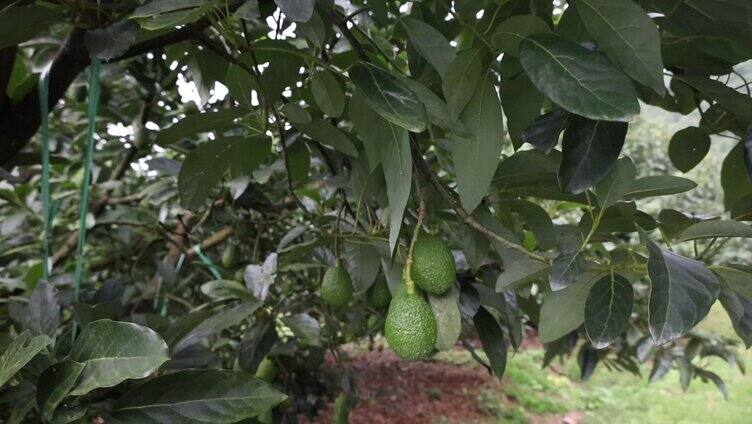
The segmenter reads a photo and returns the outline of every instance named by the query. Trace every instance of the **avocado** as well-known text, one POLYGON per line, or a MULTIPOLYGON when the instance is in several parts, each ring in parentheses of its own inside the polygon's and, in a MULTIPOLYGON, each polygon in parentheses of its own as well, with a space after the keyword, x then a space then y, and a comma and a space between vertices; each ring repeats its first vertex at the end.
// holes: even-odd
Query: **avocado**
POLYGON ((274 362, 266 356, 259 364, 255 373, 255 377, 261 380, 269 383, 273 382, 277 374, 277 368, 274 362))
POLYGON ((366 297, 368 305, 375 310, 382 310, 387 308, 391 300, 391 294, 387 282, 384 278, 378 278, 366 292, 366 297))
POLYGON ((324 276, 319 292, 319 294, 323 301, 329 305, 337 308, 345 306, 353 298, 353 287, 351 278, 346 269, 338 265, 328 269, 324 276))
POLYGON ((437 336, 437 325, 431 307, 420 294, 403 293, 392 298, 385 322, 385 335, 390 348, 402 359, 412 361, 427 359, 433 352, 437 336))
POLYGON ((424 234, 419 237, 413 248, 413 259, 411 272, 411 276, 416 285, 428 293, 436 295, 441 295, 448 291, 454 282, 456 272, 456 268, 453 255, 450 248, 441 238, 432 235, 424 234))
POLYGON ((222 262, 223 266, 227 269, 233 269, 238 266, 241 258, 241 253, 239 247, 235 245, 229 245, 224 251, 222 255, 222 262))

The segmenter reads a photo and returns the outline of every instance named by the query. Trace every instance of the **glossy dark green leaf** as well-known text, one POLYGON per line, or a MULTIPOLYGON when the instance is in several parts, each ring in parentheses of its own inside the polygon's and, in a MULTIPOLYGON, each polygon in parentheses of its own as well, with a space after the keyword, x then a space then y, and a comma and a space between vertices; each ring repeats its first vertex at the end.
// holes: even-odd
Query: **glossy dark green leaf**
POLYGON ((513 16, 499 24, 494 31, 491 39, 494 47, 504 53, 515 57, 519 57, 519 45, 522 40, 527 37, 534 34, 551 34, 552 32, 548 24, 541 18, 535 15, 518 15, 513 16))
POLYGON ((361 94, 354 92, 349 105, 349 117, 352 122, 355 131, 362 142, 364 147, 369 170, 374 171, 381 163, 381 152, 384 140, 391 133, 391 127, 387 120, 380 117, 374 118, 375 111, 369 105, 361 94))
MULTIPOLYGON (((226 74, 222 80, 222 82, 228 89, 230 96, 235 100, 243 107, 249 108, 253 107, 253 99, 252 92, 254 89, 258 89, 251 76, 247 71, 237 64, 229 64, 226 74)), ((242 61, 242 56, 237 59, 242 61)))
POLYGON ((108 27, 93 29, 86 32, 84 40, 87 49, 91 57, 95 57, 105 61, 115 58, 121 55, 136 42, 136 37, 139 30, 139 26, 135 21, 124 21, 116 22, 108 27))
POLYGON ((719 237, 731 237, 752 238, 752 226, 737 221, 725 220, 706 220, 694 224, 685 229, 678 237, 678 241, 685 241, 710 238, 719 237))
POLYGON ((474 317, 473 320, 485 353, 488 358, 494 374, 501 381, 506 368, 508 346, 503 332, 495 317, 483 307, 480 307, 474 317))
POLYGON ((128 379, 144 378, 157 370, 169 357, 168 347, 159 335, 151 329, 133 323, 105 320, 92 321, 83 328, 68 356, 68 360, 83 363, 85 367, 77 381, 76 386, 69 394, 74 395, 83 395, 97 388, 114 386, 128 379))
POLYGON ((264 136, 254 136, 250 137, 224 137, 203 143, 189 153, 183 163, 178 176, 178 189, 182 205, 190 209, 200 208, 228 170, 235 176, 245 175, 249 174, 260 165, 270 152, 271 140, 264 136))
POLYGON ((662 249, 652 240, 646 239, 649 254, 648 263, 648 273, 651 283, 651 289, 649 301, 649 327, 651 336, 656 344, 661 345, 684 335, 705 317, 718 296, 719 286, 717 278, 702 262, 680 256, 672 252, 662 249))
POLYGON ((520 60, 525 71, 531 80, 541 92, 558 105, 571 112, 593 120, 627 121, 640 112, 637 94, 628 77, 612 64, 602 53, 594 52, 557 36, 537 34, 525 39, 520 44, 520 60))
POLYGON ((636 168, 632 160, 628 157, 621 157, 611 169, 595 186, 595 192, 598 199, 599 205, 603 209, 607 208, 623 198, 632 185, 636 175, 636 168))
POLYGON ((176 8, 172 11, 160 14, 155 17, 135 18, 143 30, 154 31, 162 30, 188 24, 194 22, 203 16, 203 14, 211 9, 212 4, 205 2, 197 7, 178 10, 176 8))
POLYGON ((589 272, 584 274, 574 283, 561 290, 555 291, 547 291, 544 296, 540 311, 539 330, 539 335, 541 343, 549 343, 561 338, 578 328, 584 321, 584 313, 586 301, 591 288, 600 278, 604 274, 589 272))
POLYGON ((197 7, 206 3, 202 0, 155 0, 140 6, 131 14, 130 18, 135 18, 152 17, 164 13, 185 9, 197 7))
POLYGON ((43 334, 54 338, 57 330, 60 324, 60 315, 61 307, 57 295, 57 290, 50 284, 46 281, 40 280, 32 293, 27 305, 22 306, 18 303, 14 302, 9 304, 8 309, 9 314, 16 322, 20 323, 23 329, 28 331, 35 336, 43 334))
POLYGON ((685 178, 666 175, 661 175, 657 176, 649 176, 636 179, 631 185, 624 198, 635 200, 651 197, 675 194, 686 192, 696 188, 697 184, 693 181, 685 178))
POLYGON ((310 113, 303 107, 296 103, 285 103, 280 109, 290 123, 295 124, 306 124, 312 122, 312 117, 310 113))
POLYGON ((172 352, 178 352, 193 344, 194 344, 211 335, 218 334, 222 331, 243 321, 259 308, 261 302, 257 300, 250 300, 242 303, 234 307, 215 314, 206 319, 194 327, 186 334, 181 337, 175 343, 172 347, 172 352))
POLYGON ((41 411, 42 415, 44 421, 49 421, 53 416, 55 409, 74 387, 79 376, 85 367, 85 364, 73 361, 61 361, 47 368, 40 376, 36 394, 37 404, 41 411))
POLYGON ((633 291, 630 281, 618 274, 609 274, 598 280, 590 290, 585 304, 584 323, 588 338, 593 346, 597 349, 602 349, 610 345, 618 336, 622 334, 628 325, 633 306, 633 291))
POLYGON ((721 171, 721 185, 723 189, 725 210, 729 210, 738 202, 752 194, 752 184, 748 178, 744 157, 745 151, 744 139, 733 147, 728 153, 722 164, 721 171))
POLYGON ((451 350, 455 345, 460 335, 462 327, 461 322, 461 316, 458 304, 459 298, 459 293, 457 289, 452 287, 448 292, 441 296, 429 295, 428 299, 434 314, 436 320, 438 332, 435 346, 436 350, 441 351, 451 350))
POLYGON ((446 74, 448 66, 455 58, 456 52, 443 35, 437 30, 425 22, 415 18, 408 16, 402 18, 400 21, 405 29, 411 42, 415 48, 426 61, 442 76, 446 74))
POLYGON ((752 128, 750 128, 745 135, 741 143, 743 143, 743 155, 745 166, 747 173, 748 182, 752 182, 752 128))
POLYGON ((312 17, 316 1, 314 0, 275 0, 275 2, 285 16, 290 19, 296 22, 307 22, 312 17))
POLYGON ((629 75, 640 83, 651 88, 661 96, 666 92, 663 80, 663 65, 660 48, 660 36, 657 26, 642 8, 630 0, 578 0, 576 9, 588 31, 594 38, 600 48, 629 75))
POLYGON ((752 299, 752 273, 746 271, 746 270, 723 266, 712 266, 712 271, 731 289, 747 299, 752 299))
POLYGON ((449 111, 455 116, 459 116, 474 94, 483 74, 481 53, 479 49, 468 49, 458 54, 454 60, 447 65, 447 69, 443 76, 442 89, 449 111))
POLYGON ((154 378, 138 385, 126 393, 116 402, 111 411, 112 416, 119 422, 144 424, 191 423, 233 423, 262 414, 285 400, 286 396, 275 389, 270 385, 244 372, 225 370, 183 370, 154 378))
POLYGON ((253 295, 248 291, 244 285, 236 281, 228 280, 212 280, 201 285, 200 289, 203 294, 214 300, 240 299, 245 300, 254 300, 253 295))
POLYGON ((332 148, 351 157, 358 157, 358 152, 351 140, 346 136, 344 132, 327 121, 320 118, 313 118, 311 122, 303 124, 295 124, 300 130, 312 139, 324 145, 332 148))
POLYGON ((246 115, 249 110, 242 108, 232 108, 223 110, 189 115, 176 123, 160 131, 155 142, 162 146, 169 145, 186 138, 192 138, 201 133, 212 132, 221 132, 227 129, 237 127, 237 119, 246 115))
POLYGON ((689 171, 699 164, 709 151, 711 141, 709 135, 703 130, 697 127, 688 127, 676 132, 671 138, 668 151, 669 157, 676 168, 685 173, 689 171))
MULTIPOLYGON (((385 179, 390 213, 389 236, 390 251, 393 251, 397 243, 404 213, 410 196, 413 167, 410 146, 409 134, 406 130, 383 120, 382 124, 385 129, 385 138, 380 151, 381 161, 385 179)), ((381 119, 376 115, 373 119, 381 119)))
POLYGON ((494 86, 488 77, 482 80, 468 105, 461 115, 461 120, 473 133, 472 138, 468 139, 454 135, 451 140, 451 150, 457 176, 457 183, 461 205, 470 213, 474 210, 488 192, 489 186, 499 163, 503 142, 503 117, 500 103, 494 86))
POLYGON ((451 113, 448 105, 437 95, 422 83, 406 77, 399 78, 411 90, 416 94, 418 98, 425 106, 429 122, 438 126, 448 131, 454 132, 464 136, 469 136, 470 132, 459 119, 459 117, 451 113))
POLYGON ((311 78, 311 89, 316 103, 326 115, 335 118, 340 116, 344 110, 345 104, 345 95, 340 85, 335 76, 328 71, 316 71, 311 78))
POLYGON ((733 327, 738 336, 742 339, 746 347, 749 348, 752 346, 752 300, 744 296, 725 286, 721 286, 719 295, 719 299, 722 305, 727 312, 731 321, 733 327))
POLYGON ((549 279, 549 285, 552 291, 559 291, 578 281, 587 268, 586 262, 584 254, 581 250, 581 240, 579 235, 574 235, 565 244, 556 258, 552 261, 549 279))
POLYGON ((360 62, 349 69, 348 74, 356 89, 366 100, 371 107, 380 115, 392 123, 396 125, 414 132, 421 132, 426 128, 427 120, 425 107, 416 94, 409 89, 404 83, 387 71, 367 63, 360 62))
POLYGON ((356 293, 364 293, 375 281, 380 268, 380 255, 378 250, 370 244, 358 242, 359 243, 347 243, 345 251, 345 256, 347 264, 347 268, 352 280, 353 286, 356 293))
POLYGON ((700 92, 708 100, 716 102, 724 109, 743 120, 747 125, 752 124, 752 98, 742 93, 735 90, 719 81, 707 78, 691 75, 688 75, 678 78, 700 92))
POLYGON ((29 331, 25 331, 5 343, 0 343, 0 388, 2 388, 13 376, 39 353, 43 349, 52 342, 52 339, 45 335, 32 336, 29 331))
POLYGON ((524 143, 523 136, 527 128, 534 123, 536 119, 540 114, 545 98, 537 89, 522 70, 519 62, 511 57, 505 57, 502 61, 502 67, 506 63, 513 63, 509 67, 519 68, 519 72, 514 75, 503 80, 500 91, 502 106, 507 119, 507 124, 510 138, 515 148, 519 148, 524 143))
POLYGON ((662 232, 667 239, 674 239, 683 231, 694 223, 701 221, 702 220, 687 213, 680 212, 672 209, 663 209, 659 215, 659 220, 662 232))
POLYGON ((625 122, 595 121, 575 116, 568 125, 564 133, 562 145, 562 152, 563 156, 558 175, 560 187, 565 192, 575 194, 581 193, 591 187, 603 178, 615 164, 623 146, 628 126, 625 122))
POLYGON ((537 149, 547 154, 558 144, 560 135, 564 130, 571 119, 572 115, 560 108, 557 108, 552 111, 540 116, 536 117, 532 123, 524 129, 521 135, 521 141, 529 143, 537 149))

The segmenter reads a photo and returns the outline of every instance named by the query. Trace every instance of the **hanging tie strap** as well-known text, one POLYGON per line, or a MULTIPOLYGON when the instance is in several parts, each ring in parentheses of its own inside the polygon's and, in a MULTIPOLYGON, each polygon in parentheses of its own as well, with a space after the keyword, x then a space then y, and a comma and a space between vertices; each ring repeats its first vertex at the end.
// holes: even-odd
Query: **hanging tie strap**
MULTIPOLYGON (((78 236, 76 255, 74 287, 74 300, 78 301, 80 293, 80 287, 83 275, 84 259, 83 253, 86 234, 86 228, 89 200, 89 193, 91 178, 91 171, 93 156, 95 123, 100 93, 100 63, 99 59, 93 58, 91 64, 88 101, 88 129, 85 149, 84 170, 81 192, 81 197, 78 236)), ((74 324, 73 331, 74 338, 76 333, 74 324)))
POLYGON ((50 275, 51 235, 52 219, 50 193, 50 164, 49 131, 48 117, 49 109, 49 68, 41 73, 38 85, 38 92, 40 108, 40 120, 41 154, 42 169, 41 188, 42 203, 43 239, 43 260, 42 264, 43 270, 43 276, 45 280, 49 280, 50 275))

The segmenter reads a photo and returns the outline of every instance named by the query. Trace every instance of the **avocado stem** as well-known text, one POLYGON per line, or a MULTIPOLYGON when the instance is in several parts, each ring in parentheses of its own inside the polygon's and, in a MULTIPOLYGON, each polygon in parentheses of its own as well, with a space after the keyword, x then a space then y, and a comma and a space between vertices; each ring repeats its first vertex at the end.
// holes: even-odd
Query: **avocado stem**
POLYGON ((404 279, 407 294, 416 294, 415 285, 411 275, 413 260, 413 256, 414 246, 417 240, 426 215, 426 204, 417 175, 414 175, 414 180, 419 202, 418 215, 416 223, 409 248, 405 266, 403 279, 404 279))

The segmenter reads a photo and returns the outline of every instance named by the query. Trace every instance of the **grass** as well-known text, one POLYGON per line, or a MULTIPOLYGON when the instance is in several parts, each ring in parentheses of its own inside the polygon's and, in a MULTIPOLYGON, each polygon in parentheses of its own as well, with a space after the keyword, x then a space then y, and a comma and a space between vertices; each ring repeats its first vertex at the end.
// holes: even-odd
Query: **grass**
MULTIPOLYGON (((611 372, 600 366, 588 383, 579 382, 577 366, 573 358, 558 366, 558 373, 540 368, 543 350, 532 349, 517 354, 509 358, 505 379, 501 388, 503 396, 491 391, 481 393, 476 401, 479 409, 488 415, 497 417, 499 423, 528 423, 535 417, 575 411, 581 412, 587 424, 596 423, 671 423, 683 424, 707 422, 730 424, 750 422, 750 406, 749 401, 752 397, 752 380, 739 372, 738 368, 730 366, 721 360, 711 359, 710 368, 724 379, 729 389, 729 400, 725 400, 713 383, 703 383, 698 379, 694 379, 686 393, 681 390, 678 371, 673 370, 661 381, 651 384, 647 382, 650 364, 645 364, 642 378, 624 372, 611 372)), ((723 335, 733 336, 731 325, 723 309, 716 305, 706 320, 700 324, 700 330, 714 331, 723 335)), ((461 365, 474 366, 471 358, 461 351, 441 354, 437 359, 461 365)), ((752 363, 752 351, 744 351, 741 356, 748 363, 752 363)))

